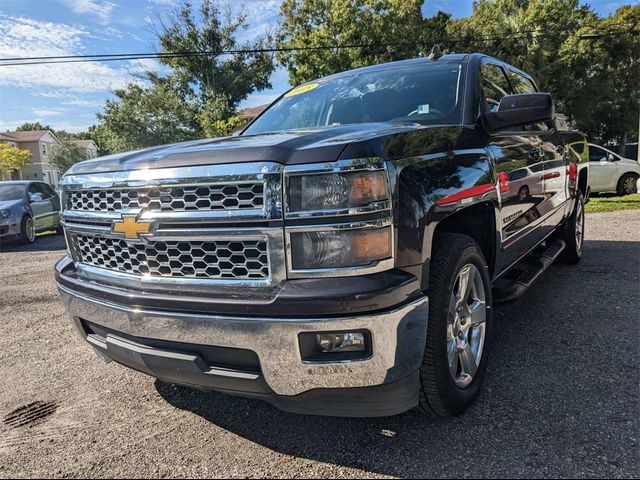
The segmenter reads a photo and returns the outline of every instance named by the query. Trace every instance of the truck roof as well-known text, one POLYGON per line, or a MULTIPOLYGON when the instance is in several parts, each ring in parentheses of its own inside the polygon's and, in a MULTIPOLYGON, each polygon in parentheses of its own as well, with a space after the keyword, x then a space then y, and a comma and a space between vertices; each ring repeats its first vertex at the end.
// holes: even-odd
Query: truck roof
POLYGON ((320 78, 317 80, 323 80, 347 76, 355 74, 372 72, 402 66, 409 66, 421 64, 451 62, 465 63, 478 62, 483 58, 490 59, 495 62, 499 63, 511 70, 518 72, 528 78, 532 78, 529 74, 501 60, 482 53, 455 53, 453 54, 445 54, 436 59, 431 59, 427 57, 421 57, 378 64, 359 68, 337 73, 320 78))

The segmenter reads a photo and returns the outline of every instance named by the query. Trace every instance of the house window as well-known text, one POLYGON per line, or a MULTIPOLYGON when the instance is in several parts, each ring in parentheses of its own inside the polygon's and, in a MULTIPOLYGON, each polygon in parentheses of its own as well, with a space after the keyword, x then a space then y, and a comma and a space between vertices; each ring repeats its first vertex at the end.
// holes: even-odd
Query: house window
POLYGON ((42 154, 43 156, 47 156, 47 144, 43 143, 42 146, 42 154))

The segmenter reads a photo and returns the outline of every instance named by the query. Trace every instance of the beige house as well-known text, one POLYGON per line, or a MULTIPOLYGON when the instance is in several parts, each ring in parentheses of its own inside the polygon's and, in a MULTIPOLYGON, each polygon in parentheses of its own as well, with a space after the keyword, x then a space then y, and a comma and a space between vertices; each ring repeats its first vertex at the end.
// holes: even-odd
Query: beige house
POLYGON ((75 140, 71 143, 73 143, 79 146, 82 150, 84 154, 86 159, 90 159, 98 157, 98 148, 96 144, 93 140, 75 140))
POLYGON ((26 131, 4 132, 0 132, 0 143, 6 143, 11 146, 25 150, 29 150, 32 154, 29 162, 22 170, 11 175, 11 179, 7 174, 0 174, 0 180, 32 180, 43 181, 57 188, 60 175, 49 163, 49 154, 55 141, 55 137, 53 133, 47 130, 40 131, 26 131))

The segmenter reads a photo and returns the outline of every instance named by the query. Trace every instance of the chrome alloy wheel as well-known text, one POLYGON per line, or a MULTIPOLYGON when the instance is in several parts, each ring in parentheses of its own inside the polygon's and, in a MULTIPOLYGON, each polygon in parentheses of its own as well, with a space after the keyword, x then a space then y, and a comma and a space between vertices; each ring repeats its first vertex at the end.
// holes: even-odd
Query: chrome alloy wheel
POLYGON ((25 223, 25 232, 27 239, 28 237, 29 242, 34 242, 35 240, 36 235, 33 218, 29 217, 28 217, 25 223))
POLYGON ((582 202, 578 201, 576 206, 575 231, 576 248, 576 252, 580 255, 583 246, 584 230, 584 208, 582 202))
POLYGON ((450 375, 458 387, 464 388, 470 385, 476 375, 482 356, 485 340, 485 334, 487 313, 485 290, 482 277, 477 267, 472 264, 466 264, 461 269, 453 287, 449 306, 447 332, 447 354, 450 375))
POLYGON ((632 176, 628 176, 625 180, 623 184, 623 190, 625 194, 633 194, 637 192, 637 179, 632 176))

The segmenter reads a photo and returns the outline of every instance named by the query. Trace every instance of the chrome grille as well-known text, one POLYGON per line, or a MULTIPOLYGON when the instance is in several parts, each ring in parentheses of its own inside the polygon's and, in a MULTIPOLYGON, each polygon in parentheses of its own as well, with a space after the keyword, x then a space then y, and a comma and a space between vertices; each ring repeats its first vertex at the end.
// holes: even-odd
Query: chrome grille
POLYGON ((214 279, 264 280, 270 277, 270 268, 266 240, 217 241, 168 241, 144 242, 89 235, 77 234, 73 236, 78 261, 88 265, 135 275, 148 275, 154 277, 214 279))
POLYGON ((264 204, 264 182, 247 182, 207 185, 192 185, 157 187, 148 187, 136 189, 103 189, 68 191, 68 208, 73 211, 116 212, 126 209, 143 209, 151 211, 165 211, 169 212, 252 209, 263 208, 264 204))

